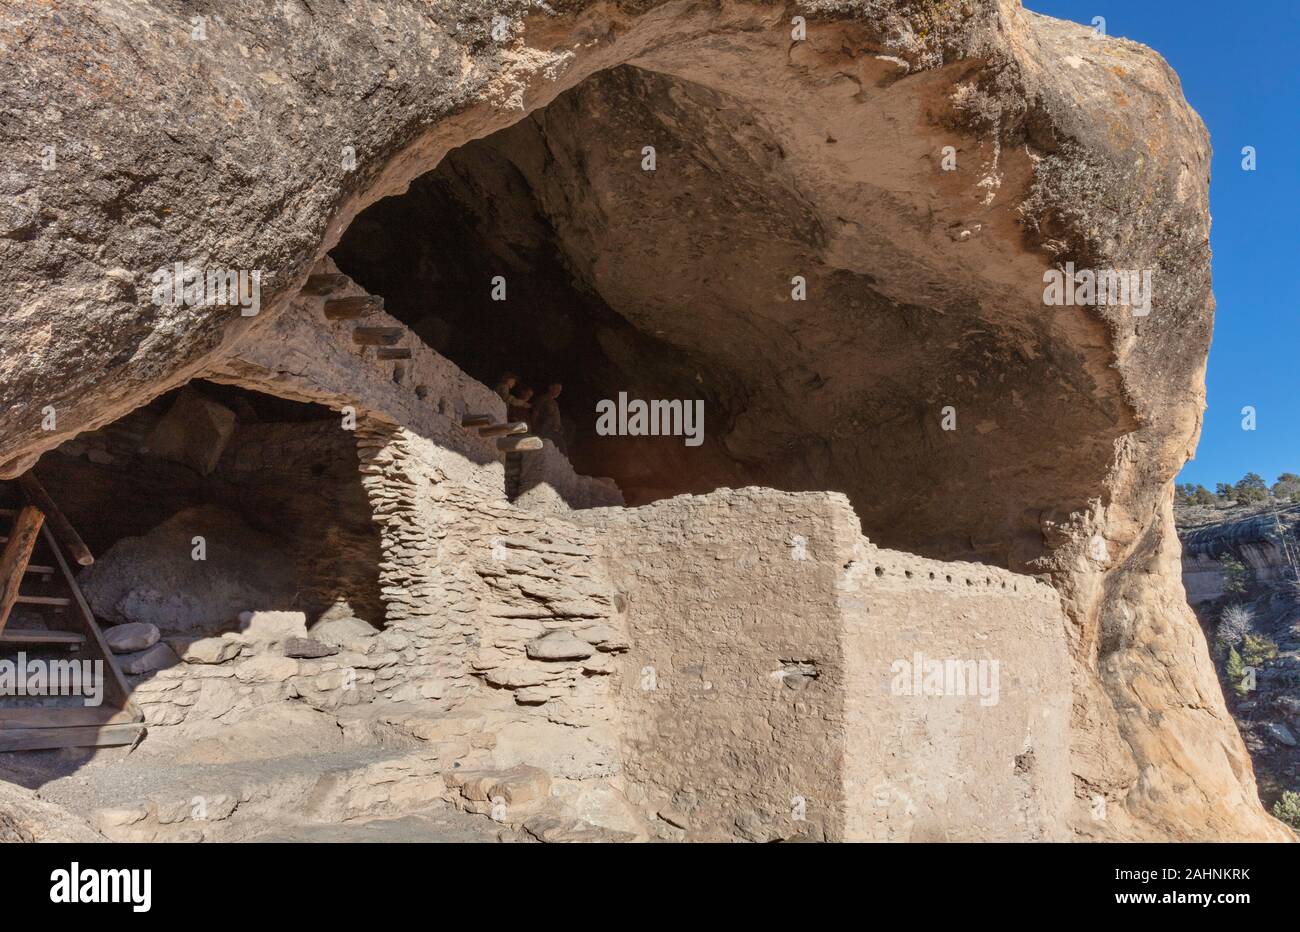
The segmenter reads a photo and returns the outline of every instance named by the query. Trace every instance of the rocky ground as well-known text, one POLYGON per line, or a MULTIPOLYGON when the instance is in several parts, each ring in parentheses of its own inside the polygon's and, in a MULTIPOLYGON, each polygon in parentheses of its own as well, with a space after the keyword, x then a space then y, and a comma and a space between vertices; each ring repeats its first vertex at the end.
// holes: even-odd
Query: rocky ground
POLYGON ((1244 504, 1233 501, 1217 501, 1210 505, 1188 504, 1176 497, 1174 509, 1177 527, 1181 530, 1210 525, 1237 521, 1272 511, 1276 507, 1284 510, 1294 506, 1289 502, 1276 505, 1270 500, 1244 504))
MULTIPOLYGON (((1209 505, 1176 505, 1175 513, 1180 532, 1195 531, 1197 537, 1218 535, 1220 525, 1227 550, 1244 563, 1252 577, 1247 591, 1240 595, 1227 595, 1192 605, 1208 641, 1228 705, 1254 763, 1260 796, 1268 808, 1286 791, 1300 791, 1300 595, 1287 585, 1281 564, 1256 565, 1261 558, 1277 559, 1275 549, 1260 549, 1251 534, 1239 531, 1249 519, 1274 512, 1275 506, 1269 501, 1247 504, 1228 501, 1209 505), (1277 657, 1265 661, 1256 668, 1254 688, 1241 693, 1234 689, 1226 671, 1227 653, 1217 645, 1220 620, 1226 607, 1239 603, 1252 613, 1251 632, 1268 638, 1277 645, 1277 657), (1266 569, 1273 577, 1262 583, 1256 575, 1266 569), (1242 549, 1255 544, 1253 551, 1242 549)), ((1292 526, 1288 515, 1295 505, 1281 504, 1286 526, 1292 526)))
MULTIPOLYGON (((1256 688, 1242 696, 1231 689, 1225 674, 1224 656, 1212 647, 1212 653, 1224 684, 1225 697, 1254 763, 1261 798, 1270 808, 1284 790, 1300 791, 1300 606, 1273 593, 1266 593, 1247 604, 1257 612, 1253 630, 1272 639, 1278 646, 1278 656, 1261 664, 1256 673, 1256 688)), ((1198 612, 1212 646, 1218 619, 1204 609, 1198 612)))
POLYGON ((605 830, 575 816, 574 800, 540 768, 519 765, 502 769, 482 760, 445 761, 453 743, 374 734, 366 741, 342 741, 340 729, 360 727, 311 710, 270 708, 260 729, 215 730, 203 736, 197 729, 156 729, 151 739, 136 748, 74 749, 0 754, 0 841, 35 841, 480 842, 634 840, 631 835, 605 830))

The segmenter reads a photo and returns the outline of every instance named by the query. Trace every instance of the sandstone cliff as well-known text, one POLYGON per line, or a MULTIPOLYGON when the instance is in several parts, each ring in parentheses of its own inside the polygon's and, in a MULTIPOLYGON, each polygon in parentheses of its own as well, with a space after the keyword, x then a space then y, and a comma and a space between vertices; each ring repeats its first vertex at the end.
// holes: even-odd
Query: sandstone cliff
POLYGON ((1063 597, 1074 669, 1071 749, 1076 833, 1097 838, 1285 838, 1259 806, 1249 759, 1224 705, 1200 630, 1183 600, 1170 488, 1199 431, 1212 312, 1208 242, 1208 137, 1167 65, 1148 48, 1026 12, 1014 1, 815 0, 801 4, 455 2, 433 5, 229 2, 199 23, 176 9, 118 0, 52 6, 23 0, 0 10, 3 194, 0 210, 0 461, 10 477, 74 434, 103 425, 260 340, 358 212, 438 165, 452 149, 518 123, 573 88, 588 95, 594 129, 557 110, 545 119, 555 165, 518 165, 536 174, 571 262, 629 324, 718 376, 715 395, 729 414, 715 461, 718 482, 740 475, 792 489, 827 488, 848 492, 867 533, 885 545, 943 559, 974 559, 1048 575, 1063 597), (687 128, 673 141, 709 167, 721 197, 698 208, 569 167, 607 155, 601 122, 632 97, 687 128), (1065 260, 1086 267, 1155 270, 1155 309, 1146 317, 1125 308, 1044 308, 1042 272, 1065 260), (150 275, 178 261, 263 272, 260 313, 151 302, 150 275), (594 75, 625 64, 642 73, 630 83, 578 87, 594 75), (819 299, 804 313, 783 298, 798 273, 819 299), (948 436, 936 428, 942 405, 956 406, 962 429, 948 436), (743 241, 732 230, 771 215, 773 228, 743 241), (954 147, 961 171, 941 168, 945 146, 954 147), (792 17, 807 18, 807 38, 792 38, 792 17), (685 299, 708 313, 671 314, 685 299), (619 237, 635 222, 645 240, 619 237))

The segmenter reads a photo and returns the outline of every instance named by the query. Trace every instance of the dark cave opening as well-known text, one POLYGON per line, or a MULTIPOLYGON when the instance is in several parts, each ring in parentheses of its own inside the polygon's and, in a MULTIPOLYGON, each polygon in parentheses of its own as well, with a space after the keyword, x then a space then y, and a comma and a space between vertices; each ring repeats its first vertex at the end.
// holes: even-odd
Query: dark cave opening
POLYGON ((491 387, 508 371, 540 396, 552 382, 560 382, 567 454, 580 474, 613 476, 632 505, 683 492, 706 492, 725 485, 745 485, 759 480, 718 443, 734 410, 744 405, 744 386, 726 370, 710 365, 707 357, 667 341, 615 311, 565 250, 542 194, 515 160, 544 143, 539 122, 532 119, 454 151, 434 170, 416 179, 405 194, 381 201, 357 217, 331 255, 341 269, 370 292, 384 297, 386 310, 409 326, 424 342, 491 387), (598 435, 597 403, 616 400, 621 392, 631 399, 701 401, 708 421, 701 447, 686 449, 682 437, 598 435))
POLYGON ((355 219, 331 254, 341 270, 376 295, 424 341, 489 386, 508 370, 539 390, 561 381, 568 456, 579 473, 615 478, 631 506, 682 493, 748 485, 845 492, 875 543, 942 559, 965 559, 1024 570, 1051 550, 1051 527, 1088 511, 1114 458, 1114 441, 1133 424, 1123 400, 1097 389, 1102 367, 1085 353, 1060 350, 1072 340, 1098 342, 1085 324, 1006 304, 997 288, 945 268, 942 256, 908 256, 906 265, 943 303, 910 304, 889 296, 879 279, 900 264, 899 248, 875 229, 817 208, 789 164, 779 133, 741 103, 700 85, 626 66, 597 74, 507 129, 463 145, 400 194, 372 205, 355 219), (703 401, 704 443, 688 447, 682 437, 600 436, 596 406, 622 394, 631 399, 703 401), (647 145, 654 149, 655 170, 646 170, 647 145))
POLYGON ((95 556, 95 563, 81 570, 77 578, 101 623, 148 621, 169 634, 210 634, 233 627, 242 611, 302 611, 310 625, 322 617, 358 617, 378 627, 385 621, 377 568, 381 558, 379 534, 361 481, 353 435, 340 427, 339 416, 325 407, 288 400, 231 385, 195 380, 95 431, 86 432, 43 456, 35 468, 39 478, 95 556))

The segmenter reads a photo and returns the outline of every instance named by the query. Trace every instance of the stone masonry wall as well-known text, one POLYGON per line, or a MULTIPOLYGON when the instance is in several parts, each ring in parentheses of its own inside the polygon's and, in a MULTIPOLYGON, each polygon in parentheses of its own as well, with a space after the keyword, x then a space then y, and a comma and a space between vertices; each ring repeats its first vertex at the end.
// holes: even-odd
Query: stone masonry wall
POLYGON ((562 513, 576 509, 624 505, 624 498, 616 483, 611 479, 578 475, 568 460, 550 440, 544 440, 543 450, 522 454, 515 454, 518 458, 517 492, 512 498, 516 504, 534 511, 548 511, 562 513))
POLYGON ((859 536, 857 519, 842 494, 744 489, 671 499, 636 509, 598 509, 573 516, 593 529, 627 610, 632 640, 621 688, 624 766, 631 800, 653 817, 652 830, 665 839, 767 841, 795 837, 859 840, 1061 839, 1071 790, 1067 736, 1070 690, 1063 617, 1054 589, 1032 578, 979 565, 937 562, 876 548, 859 536), (1000 660, 992 704, 967 696, 904 696, 891 692, 898 661, 913 662, 918 651, 936 659, 1000 660))
POLYGON ((866 841, 986 841, 1067 840, 1066 819, 1072 795, 1072 779, 1068 763, 1071 672, 1066 645, 1066 622, 1056 590, 1037 579, 978 564, 941 562, 878 548, 862 537, 840 583, 844 631, 846 751, 843 757, 847 839, 866 841))
POLYGON ((662 838, 767 841, 791 837, 840 838, 844 831, 844 796, 839 777, 844 749, 845 672, 840 641, 840 613, 835 585, 841 568, 851 557, 858 524, 843 496, 746 489, 670 499, 635 509, 596 509, 573 516, 594 531, 620 596, 626 600, 631 642, 621 689, 624 767, 636 803, 659 818, 652 826, 662 838))
POLYGON ((274 323, 278 340, 244 348, 208 377, 354 412, 360 471, 382 540, 381 584, 394 663, 375 672, 369 691, 380 701, 476 716, 491 745, 491 766, 535 765, 559 781, 598 782, 607 823, 632 830, 639 812, 652 836, 668 839, 764 841, 787 838, 1058 838, 1069 786, 1064 717, 1070 695, 1060 607, 1053 590, 1027 577, 963 564, 944 564, 876 550, 860 538, 858 521, 844 495, 747 489, 671 499, 640 508, 572 508, 595 502, 593 485, 548 482, 545 450, 533 469, 535 494, 507 502, 503 459, 493 445, 458 424, 467 411, 503 417, 498 398, 412 337, 413 357, 398 370, 347 340, 347 328, 323 320, 306 297, 274 323), (956 697, 904 697, 882 692, 882 676, 919 647, 928 656, 1002 661, 997 705, 956 697))
POLYGON ((602 568, 576 528, 556 515, 528 513, 479 488, 450 480, 441 467, 448 454, 435 443, 410 433, 365 427, 358 436, 366 485, 382 530, 384 591, 389 629, 403 633, 416 653, 383 694, 388 700, 418 702, 435 711, 467 706, 491 718, 503 766, 544 759, 553 774, 579 779, 617 771, 610 679, 615 670, 614 655, 626 649, 627 639, 602 568))
POLYGON ((264 423, 241 425, 235 430, 217 467, 216 476, 229 484, 221 490, 221 504, 238 509, 252 526, 289 537, 291 562, 297 568, 299 589, 297 603, 313 623, 323 613, 361 618, 378 627, 385 616, 378 585, 379 535, 371 518, 371 508, 357 472, 356 440, 333 420, 296 423, 264 423))

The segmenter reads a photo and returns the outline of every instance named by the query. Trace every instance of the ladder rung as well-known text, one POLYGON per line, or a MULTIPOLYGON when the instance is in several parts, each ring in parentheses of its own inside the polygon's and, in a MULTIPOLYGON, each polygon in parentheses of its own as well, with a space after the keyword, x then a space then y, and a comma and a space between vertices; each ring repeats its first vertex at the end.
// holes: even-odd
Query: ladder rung
POLYGON ((36 646, 49 645, 72 646, 79 647, 84 644, 85 637, 74 632, 20 629, 7 628, 0 632, 0 645, 29 645, 36 646))
POLYGON ((121 708, 115 708, 106 704, 98 707, 54 707, 0 708, 0 730, 13 729, 84 727, 113 724, 130 723, 138 720, 131 712, 121 708))
POLYGON ((131 745, 135 743, 146 729, 144 723, 125 723, 78 727, 0 729, 0 751, 38 750, 71 747, 97 747, 131 745))
POLYGON ((71 605, 72 601, 70 598, 58 596, 47 596, 27 595, 19 594, 16 599, 16 603, 36 605, 65 606, 71 605))
POLYGON ((26 567, 25 572, 30 573, 44 575, 53 575, 55 572, 55 567, 36 564, 30 564, 26 567))

